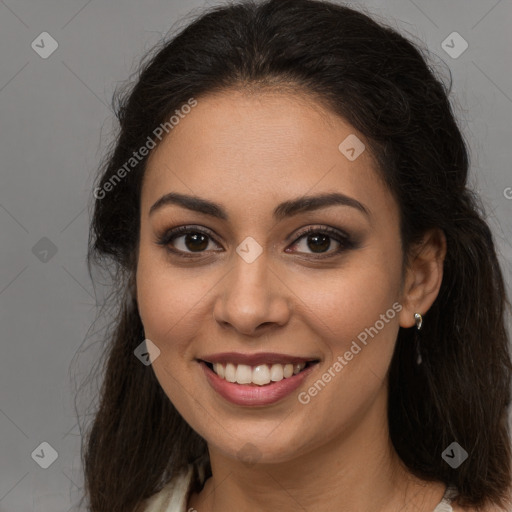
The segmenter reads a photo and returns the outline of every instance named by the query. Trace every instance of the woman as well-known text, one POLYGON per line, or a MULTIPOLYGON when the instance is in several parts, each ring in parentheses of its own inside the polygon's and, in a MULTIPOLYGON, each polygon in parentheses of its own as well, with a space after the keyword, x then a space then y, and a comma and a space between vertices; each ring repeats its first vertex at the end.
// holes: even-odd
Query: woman
POLYGON ((314 0, 274 0, 212 8, 164 45, 144 66, 138 81, 117 106, 121 132, 96 184, 89 261, 114 265, 120 296, 119 313, 110 341, 100 406, 89 433, 84 459, 87 493, 92 511, 291 511, 493 511, 511 508, 512 453, 508 419, 512 365, 505 326, 506 294, 491 235, 473 193, 467 188, 468 151, 449 104, 448 91, 415 46, 393 30, 348 7, 314 0))

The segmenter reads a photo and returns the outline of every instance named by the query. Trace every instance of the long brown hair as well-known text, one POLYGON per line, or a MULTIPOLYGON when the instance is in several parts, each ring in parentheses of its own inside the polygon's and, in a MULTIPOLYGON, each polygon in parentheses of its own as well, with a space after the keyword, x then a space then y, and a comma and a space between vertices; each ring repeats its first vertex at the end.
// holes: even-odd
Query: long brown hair
POLYGON ((190 99, 231 88, 296 86, 322 101, 365 135, 382 175, 399 205, 404 262, 411 246, 430 228, 442 228, 447 238, 447 251, 442 284, 438 297, 426 315, 421 335, 422 366, 415 366, 413 330, 400 328, 389 374, 389 427, 394 448, 409 470, 420 478, 457 486, 460 506, 511 505, 512 452, 507 413, 511 398, 512 364, 504 317, 510 310, 492 236, 477 197, 467 187, 469 160, 466 144, 454 117, 448 97, 451 90, 430 66, 426 52, 391 28, 354 9, 320 0, 270 0, 262 2, 247 2, 212 8, 147 55, 136 81, 113 101, 121 129, 98 175, 89 243, 89 265, 111 269, 115 293, 108 300, 117 307, 104 352, 99 404, 83 443, 86 494, 92 512, 131 512, 166 483, 182 467, 206 454, 206 442, 185 423, 161 388, 150 365, 145 367, 133 354, 145 337, 134 296, 133 278, 137 262, 141 187, 147 156, 129 168, 125 164, 149 138, 155 139, 155 129, 190 99), (442 459, 442 452, 455 441, 470 455, 456 470, 442 459))

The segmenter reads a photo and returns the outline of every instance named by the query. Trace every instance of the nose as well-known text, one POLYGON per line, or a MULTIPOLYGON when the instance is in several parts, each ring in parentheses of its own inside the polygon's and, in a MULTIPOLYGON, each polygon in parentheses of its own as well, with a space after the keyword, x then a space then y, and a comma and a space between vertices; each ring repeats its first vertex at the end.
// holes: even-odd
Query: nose
POLYGON ((291 297, 292 293, 282 280, 269 265, 264 252, 256 260, 249 263, 237 255, 232 269, 219 284, 219 294, 216 298, 214 306, 213 316, 222 328, 229 328, 248 336, 259 336, 267 333, 271 330, 284 326, 289 321, 292 302, 291 297))

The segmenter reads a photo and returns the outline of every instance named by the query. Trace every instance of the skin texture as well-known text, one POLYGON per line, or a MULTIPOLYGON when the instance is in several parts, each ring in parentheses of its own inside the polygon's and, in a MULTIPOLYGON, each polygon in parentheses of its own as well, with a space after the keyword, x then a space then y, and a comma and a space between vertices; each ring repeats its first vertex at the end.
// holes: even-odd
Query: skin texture
POLYGON ((426 233, 423 245, 416 247, 412 263, 403 276, 398 205, 378 175, 368 149, 351 162, 337 148, 350 133, 364 139, 353 127, 305 95, 266 91, 250 94, 232 90, 199 98, 198 104, 150 155, 141 193, 141 228, 136 280, 138 305, 146 336, 162 351, 152 366, 163 389, 185 420, 208 442, 213 475, 200 493, 191 495, 188 506, 200 511, 306 510, 325 511, 432 511, 446 490, 442 482, 421 482, 405 470, 391 445, 387 424, 387 375, 399 327, 414 328, 414 312, 426 313, 439 292, 446 242, 441 232, 426 233), (321 360, 299 390, 270 406, 249 408, 228 403, 211 388, 195 358, 226 350, 246 353, 277 352, 321 360), (374 324, 397 302, 403 307, 306 406, 298 401, 297 394, 307 389, 348 350, 358 334, 374 324), (361 202, 369 212, 368 217, 352 206, 334 206, 276 221, 271 214, 281 201, 327 192, 340 192, 361 202), (221 220, 171 204, 149 213, 152 204, 169 192, 194 195, 222 204, 230 219, 221 220), (347 233, 357 244, 334 255, 339 245, 334 238, 323 252, 333 256, 315 261, 315 245, 297 236, 301 228, 310 226, 321 229, 329 226, 347 233), (185 244, 186 236, 178 234, 173 246, 195 257, 188 259, 172 254, 156 242, 159 235, 182 224, 212 230, 206 249, 185 244), (248 235, 257 241, 264 252, 249 264, 234 250, 248 235), (249 444, 255 445, 257 464, 246 464, 240 456, 249 444))

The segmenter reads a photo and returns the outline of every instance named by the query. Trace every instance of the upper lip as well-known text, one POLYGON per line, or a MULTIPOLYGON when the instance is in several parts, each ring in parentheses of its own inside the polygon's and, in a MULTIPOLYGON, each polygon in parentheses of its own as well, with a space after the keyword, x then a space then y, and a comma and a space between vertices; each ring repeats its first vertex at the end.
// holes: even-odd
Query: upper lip
POLYGON ((247 354, 235 352, 226 352, 224 353, 220 353, 208 355, 198 358, 203 361, 211 363, 224 363, 243 364, 251 366, 255 366, 266 363, 273 364, 304 363, 310 361, 317 361, 319 358, 311 357, 301 357, 294 355, 266 352, 251 354, 247 354))

